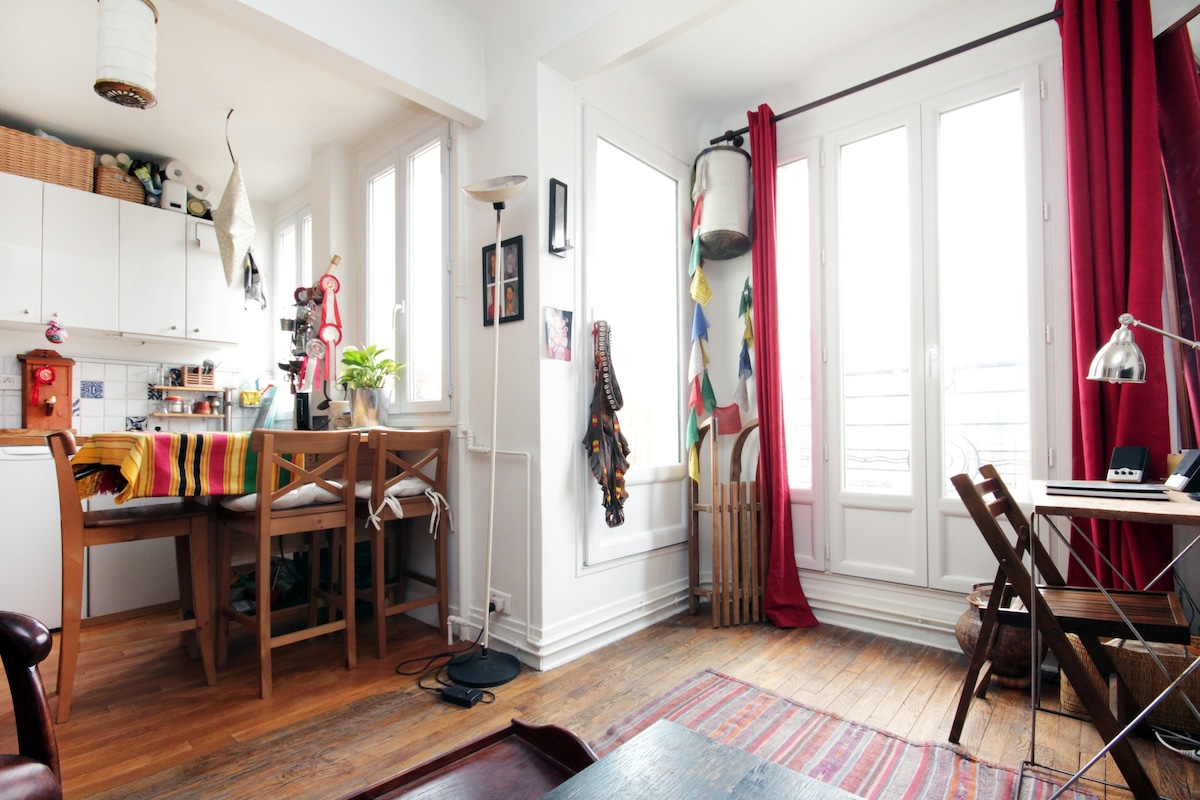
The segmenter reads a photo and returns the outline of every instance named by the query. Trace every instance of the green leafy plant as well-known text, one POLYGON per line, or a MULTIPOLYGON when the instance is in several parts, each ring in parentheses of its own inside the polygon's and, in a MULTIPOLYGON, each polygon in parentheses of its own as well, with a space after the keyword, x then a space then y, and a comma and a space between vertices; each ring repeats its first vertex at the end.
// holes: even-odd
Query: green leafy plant
POLYGON ((398 376, 405 365, 398 363, 392 359, 382 357, 387 350, 372 344, 362 347, 348 347, 343 350, 341 360, 343 368, 337 381, 351 389, 365 388, 374 389, 382 388, 388 379, 398 376))

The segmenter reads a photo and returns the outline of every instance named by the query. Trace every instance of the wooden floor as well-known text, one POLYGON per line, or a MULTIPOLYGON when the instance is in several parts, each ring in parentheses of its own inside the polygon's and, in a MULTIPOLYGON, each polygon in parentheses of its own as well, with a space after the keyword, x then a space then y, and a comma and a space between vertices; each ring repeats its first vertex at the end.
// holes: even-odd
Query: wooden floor
MULTIPOLYGON (((704 613, 696 618, 685 613, 544 674, 526 669, 514 682, 496 689, 495 703, 460 709, 417 687, 417 678, 395 674, 400 661, 443 651, 446 643, 433 629, 406 618, 393 618, 393 652, 382 662, 363 635, 357 670, 342 669, 339 637, 329 636, 276 650, 273 699, 257 698, 256 668, 250 639, 233 639, 228 667, 219 671, 216 687, 205 686, 199 662, 190 660, 176 638, 160 638, 121 650, 95 649, 82 652, 71 719, 57 728, 67 800, 98 795, 127 798, 142 796, 137 784, 164 770, 190 768, 175 796, 202 798, 336 798, 519 717, 529 722, 562 724, 591 742, 648 700, 705 669, 716 669, 806 704, 916 740, 945 741, 966 662, 963 655, 827 625, 804 630, 781 630, 766 624, 712 630, 704 613), (277 763, 266 746, 248 750, 246 743, 330 711, 346 711, 349 722, 329 731, 331 737, 355 738, 352 712, 384 692, 399 697, 403 707, 385 737, 366 740, 352 758, 328 759, 319 748, 296 763, 277 763)), ((1028 691, 998 688, 972 707, 961 745, 970 753, 989 762, 1017 766, 1028 751, 1028 691)), ((1038 714, 1039 761, 1071 770, 1100 744, 1090 725, 1052 714, 1038 714)), ((1178 799, 1200 796, 1200 766, 1141 739, 1134 743, 1162 795, 1178 799)), ((0 752, 16 752, 7 693, 0 691, 0 752)), ((42 670, 48 688, 53 689, 58 644, 42 670)), ((1105 797, 1124 798, 1128 793, 1092 784, 1089 788, 1105 797)), ((1057 684, 1049 683, 1045 692, 1057 700, 1057 684)))

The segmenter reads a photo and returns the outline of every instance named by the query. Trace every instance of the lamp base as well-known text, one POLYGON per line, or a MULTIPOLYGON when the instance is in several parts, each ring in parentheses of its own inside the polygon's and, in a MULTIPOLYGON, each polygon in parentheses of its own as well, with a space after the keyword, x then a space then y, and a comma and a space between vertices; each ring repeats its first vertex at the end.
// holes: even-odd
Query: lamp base
POLYGON ((448 664, 448 675, 450 680, 457 684, 474 688, 485 688, 501 685, 512 681, 519 673, 521 664, 517 658, 508 654, 495 652, 485 648, 448 664))

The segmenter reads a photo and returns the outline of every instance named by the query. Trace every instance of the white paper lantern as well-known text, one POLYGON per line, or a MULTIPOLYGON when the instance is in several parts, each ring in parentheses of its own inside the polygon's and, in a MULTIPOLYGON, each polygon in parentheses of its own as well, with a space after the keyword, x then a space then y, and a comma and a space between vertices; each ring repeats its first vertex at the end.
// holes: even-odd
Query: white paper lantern
POLYGON ((697 229, 701 255, 707 259, 722 260, 734 258, 747 252, 750 248, 751 175, 749 154, 736 146, 722 145, 704 149, 696 159, 693 200, 703 195, 700 223, 697 229))
POLYGON ((156 35, 157 10, 149 0, 99 0, 99 44, 97 54, 97 78, 93 88, 101 97, 121 105, 145 109, 155 106, 156 35))

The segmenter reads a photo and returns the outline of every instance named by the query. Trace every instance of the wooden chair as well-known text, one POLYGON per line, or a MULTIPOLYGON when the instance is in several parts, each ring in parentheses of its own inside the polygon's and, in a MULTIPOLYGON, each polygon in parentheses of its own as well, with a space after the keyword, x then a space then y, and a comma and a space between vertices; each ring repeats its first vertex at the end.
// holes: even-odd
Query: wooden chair
POLYGON ((221 593, 217 641, 217 664, 223 667, 227 661, 229 622, 236 621, 255 633, 260 671, 260 696, 265 699, 272 695, 272 649, 337 631, 345 631, 346 667, 356 668, 352 547, 346 547, 347 533, 353 525, 355 480, 359 432, 321 432, 256 429, 250 435, 250 450, 257 455, 256 494, 222 502, 218 556, 221 593), (271 609, 272 549, 290 534, 309 534, 307 627, 276 634, 271 623, 281 615, 271 609), (233 563, 232 535, 235 531, 253 536, 256 597, 253 613, 233 607, 229 593, 233 563), (330 562, 342 568, 331 571, 329 591, 319 588, 320 534, 329 531, 330 562), (318 621, 318 603, 324 601, 329 617, 323 622, 318 621), (351 552, 345 558, 337 554, 339 546, 351 552))
POLYGON ((117 543, 168 537, 175 537, 181 611, 181 620, 139 627, 134 632, 90 637, 89 642, 100 645, 126 638, 185 631, 194 636, 208 685, 214 685, 216 681, 212 641, 209 552, 209 507, 193 501, 126 507, 84 512, 69 459, 76 451, 75 439, 70 431, 58 431, 46 437, 54 459, 59 493, 62 542, 62 623, 57 685, 57 722, 68 721, 79 655, 83 588, 83 567, 85 548, 117 543))
POLYGON ((10 689, 17 732, 18 754, 0 754, 0 797, 4 800, 59 800, 62 796, 60 763, 54 726, 38 665, 50 653, 52 645, 51 635, 44 625, 33 617, 11 612, 0 612, 0 654, 10 689))
MULTIPOLYGON (((1034 609, 1032 622, 1058 661, 1061 670, 1076 691, 1087 714, 1102 737, 1135 798, 1159 798, 1127 737, 1117 738, 1123 729, 1104 695, 1091 678, 1066 633, 1075 633, 1101 676, 1109 682, 1111 696, 1118 705, 1128 701, 1129 692, 1098 637, 1132 638, 1134 633, 1100 590, 1069 587, 1041 542, 1032 534, 1029 522, 992 465, 983 465, 979 471, 983 479, 976 484, 968 474, 955 475, 951 480, 999 564, 991 598, 983 616, 979 639, 968 667, 950 738, 957 743, 971 698, 983 693, 977 681, 996 629, 999 623, 1027 627, 1031 624, 1029 609, 1034 609), (1029 551, 1042 584, 1035 586, 1022 558, 1029 551), (1018 535, 1015 547, 997 519, 1003 515, 1018 535), (1020 610, 1007 609, 1005 600, 1015 593, 1024 604, 1020 610)), ((1189 644, 1190 632, 1177 597, 1174 592, 1108 592, 1134 627, 1147 640, 1189 644)))
POLYGON ((358 516, 366 520, 371 552, 371 586, 358 592, 358 598, 373 605, 378 658, 384 658, 387 653, 387 617, 432 605, 437 606, 439 628, 445 634, 448 605, 446 532, 449 509, 446 501, 450 430, 414 431, 374 428, 368 432, 368 445, 374 454, 370 481, 361 481, 358 490, 358 516), (407 542, 410 536, 429 533, 433 538, 433 576, 417 572, 409 564, 407 542), (413 598, 406 596, 408 578, 433 588, 433 593, 413 598), (387 547, 389 531, 397 533, 394 546, 387 547))

